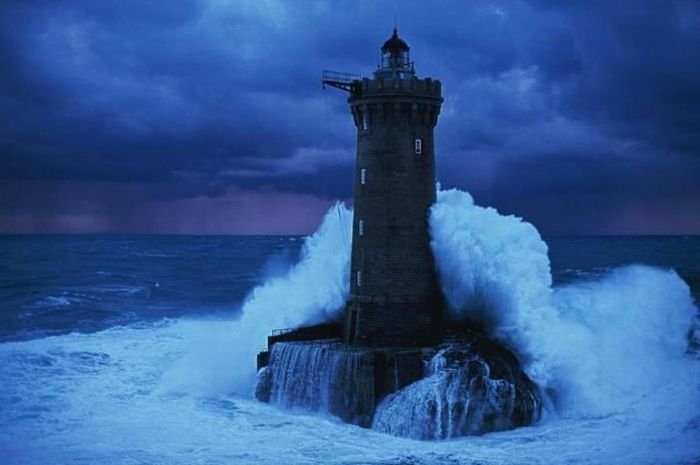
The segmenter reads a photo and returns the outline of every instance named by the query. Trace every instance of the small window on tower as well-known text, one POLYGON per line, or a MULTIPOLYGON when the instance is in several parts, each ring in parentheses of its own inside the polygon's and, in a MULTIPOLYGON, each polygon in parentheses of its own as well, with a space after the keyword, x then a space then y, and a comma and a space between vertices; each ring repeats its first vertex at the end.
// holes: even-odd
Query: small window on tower
POLYGON ((366 184, 367 170, 363 168, 363 169, 360 170, 360 181, 362 185, 366 184))
POLYGON ((363 236, 364 232, 364 222, 363 220, 359 220, 358 228, 358 232, 360 236, 363 236))
POLYGON ((362 129, 364 130, 368 130, 369 125, 368 116, 367 112, 363 112, 362 115, 362 129))
POLYGON ((415 150, 415 154, 422 154, 422 139, 416 137, 414 145, 415 150))
POLYGON ((356 271, 356 281, 357 287, 361 287, 362 285, 362 272, 360 271, 356 271))

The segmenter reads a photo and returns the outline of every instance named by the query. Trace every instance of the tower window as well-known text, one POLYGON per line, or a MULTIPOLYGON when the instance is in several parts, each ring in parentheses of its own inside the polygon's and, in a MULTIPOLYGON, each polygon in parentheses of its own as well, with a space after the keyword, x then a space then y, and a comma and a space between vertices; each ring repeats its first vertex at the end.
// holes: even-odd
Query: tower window
POLYGON ((364 130, 368 130, 369 125, 368 116, 367 112, 362 112, 362 129, 364 130))
POLYGON ((356 271, 356 283, 357 287, 361 287, 362 285, 362 272, 360 271, 356 271))
POLYGON ((360 170, 360 182, 362 185, 366 184, 367 170, 363 168, 363 169, 360 170))
POLYGON ((422 154, 422 139, 418 138, 416 138, 414 142, 414 146, 415 154, 422 154))
POLYGON ((365 235, 364 234, 364 220, 359 220, 358 227, 358 234, 361 236, 365 235))

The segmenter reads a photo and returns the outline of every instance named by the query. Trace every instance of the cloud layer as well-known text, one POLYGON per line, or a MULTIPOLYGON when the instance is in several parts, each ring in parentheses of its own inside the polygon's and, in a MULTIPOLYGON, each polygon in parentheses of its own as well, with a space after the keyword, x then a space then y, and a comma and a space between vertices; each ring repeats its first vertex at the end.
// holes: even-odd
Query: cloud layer
MULTIPOLYGON (((151 212, 155 205, 184 217, 197 215, 206 201, 213 232, 309 232, 321 217, 321 205, 352 196, 354 134, 343 94, 319 89, 320 70, 331 69, 370 74, 378 60, 378 47, 389 34, 396 11, 401 35, 408 41, 419 74, 443 80, 445 103, 437 130, 438 172, 444 186, 470 189, 477 201, 528 217, 546 233, 700 233, 700 84, 700 4, 693 1, 615 1, 606 3, 537 1, 441 1, 428 8, 420 1, 234 1, 216 0, 148 1, 7 1, 0 8, 0 231, 41 231, 67 213, 102 217, 100 231, 201 232, 176 216, 156 219, 151 212), (278 220, 251 217, 248 225, 225 220, 238 211, 225 200, 237 198, 241 206, 254 196, 256 208, 272 213, 287 205, 278 220)), ((90 221, 68 230, 90 231, 90 221)))

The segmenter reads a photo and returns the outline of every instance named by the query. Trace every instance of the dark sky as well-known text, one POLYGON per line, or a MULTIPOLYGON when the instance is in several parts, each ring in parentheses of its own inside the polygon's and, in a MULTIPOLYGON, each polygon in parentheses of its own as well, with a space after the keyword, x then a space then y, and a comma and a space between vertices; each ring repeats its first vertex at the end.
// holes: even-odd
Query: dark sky
POLYGON ((379 60, 379 47, 390 35, 396 13, 400 35, 409 43, 419 76, 442 79, 445 101, 436 131, 437 171, 443 187, 467 188, 478 202, 529 219, 545 234, 700 234, 700 1, 536 1, 483 1, 99 0, 3 0, 0 4, 0 232, 269 233, 309 233, 335 199, 351 199, 355 133, 343 92, 320 89, 320 71, 330 69, 370 75, 379 60))

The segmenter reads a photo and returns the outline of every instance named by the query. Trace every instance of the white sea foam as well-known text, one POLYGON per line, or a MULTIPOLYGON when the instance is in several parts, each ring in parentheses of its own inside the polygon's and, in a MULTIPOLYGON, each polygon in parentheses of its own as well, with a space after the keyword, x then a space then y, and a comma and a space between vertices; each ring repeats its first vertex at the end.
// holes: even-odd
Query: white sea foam
POLYGON ((473 320, 484 326, 490 334, 513 348, 524 362, 526 370, 535 381, 555 394, 559 413, 568 416, 586 416, 607 415, 621 410, 670 383, 688 384, 684 400, 691 399, 698 394, 697 364, 686 356, 688 331, 697 312, 687 285, 674 271, 637 265, 619 268, 597 280, 581 282, 552 289, 546 244, 532 225, 517 217, 500 215, 495 209, 476 206, 468 193, 453 190, 441 192, 430 218, 432 245, 442 286, 453 318, 473 320))
POLYGON ((557 321, 554 309, 549 305, 552 281, 547 247, 535 227, 517 217, 500 215, 495 209, 476 206, 468 193, 456 190, 439 191, 438 201, 431 210, 430 223, 431 243, 442 288, 453 318, 457 320, 467 319, 482 326, 490 333, 516 349, 531 367, 531 372, 540 381, 546 378, 546 372, 537 373, 534 365, 540 358, 542 335, 557 321))
POLYGON ((65 296, 47 296, 27 306, 28 308, 35 309, 39 309, 68 306, 75 302, 79 302, 79 298, 73 298, 65 296))
POLYGON ((220 327, 219 321, 176 320, 148 327, 118 328, 91 334, 70 334, 29 341, 0 344, 0 379, 4 380, 0 396, 0 455, 5 465, 77 464, 81 463, 256 464, 372 464, 403 463, 440 465, 445 464, 594 464, 609 463, 634 465, 696 463, 700 456, 700 420, 697 416, 697 399, 687 402, 684 378, 666 385, 615 414, 596 418, 562 419, 531 427, 476 437, 455 438, 449 441, 425 442, 395 437, 316 416, 294 414, 250 399, 224 395, 198 396, 167 393, 158 388, 165 368, 192 349, 186 341, 192 332, 207 333, 220 327))
POLYGON ((547 356, 556 376, 555 385, 564 407, 573 415, 605 415, 622 410, 657 391, 663 391, 668 384, 678 383, 687 386, 686 390, 676 394, 677 398, 663 406, 649 406, 657 409, 656 417, 679 414, 674 408, 694 407, 700 415, 698 363, 687 355, 688 333, 697 310, 694 305, 687 284, 672 270, 633 265, 613 270, 599 280, 582 282, 556 288, 553 297, 553 304, 558 313, 558 325, 553 328, 547 340, 547 356))
POLYGON ((178 392, 198 393, 207 395, 234 391, 240 394, 252 393, 255 376, 255 359, 257 352, 264 349, 267 336, 275 329, 291 328, 336 319, 347 298, 349 290, 349 264, 352 217, 352 211, 342 204, 337 204, 327 212, 317 232, 305 239, 300 259, 286 274, 275 273, 248 295, 241 309, 240 317, 236 321, 222 322, 212 331, 209 327, 199 330, 194 328, 188 336, 190 352, 165 375, 162 385, 163 389, 178 392))
MULTIPOLYGON (((468 193, 453 190, 441 192, 429 218, 433 249, 442 286, 453 318, 474 321, 516 351, 529 375, 548 391, 554 401, 546 421, 538 427, 493 435, 493 439, 464 439, 470 451, 469 458, 485 462, 511 463, 512 456, 502 450, 545 463, 559 463, 564 457, 583 462, 616 461, 624 456, 627 463, 670 462, 698 458, 700 421, 699 364, 685 355, 687 333, 696 310, 687 285, 671 270, 635 265, 615 269, 602 277, 553 288, 547 247, 535 227, 517 217, 500 215, 495 209, 476 206, 468 193), (668 445, 661 453, 652 445, 660 440, 668 445), (520 446, 533 441, 533 437, 548 442, 546 447, 536 439, 532 448, 520 446)), ((183 392, 208 396, 232 391, 249 394, 253 381, 253 359, 272 329, 297 326, 337 318, 347 296, 351 211, 341 205, 330 210, 316 234, 306 238, 300 261, 285 273, 277 273, 251 292, 236 322, 191 322, 179 328, 185 342, 184 356, 160 379, 158 393, 183 392)), ((412 451, 435 458, 433 446, 412 446, 412 451)), ((357 431, 348 425, 350 437, 357 431)), ((324 455, 326 461, 339 458, 324 455)), ((374 457, 386 456, 374 450, 374 457)), ((396 438, 390 444, 402 444, 396 438)))
POLYGON ((351 214, 344 206, 329 213, 317 233, 306 239, 300 262, 285 275, 276 275, 250 294, 237 321, 198 321, 182 319, 138 328, 117 328, 93 334, 70 334, 29 341, 0 344, 0 455, 6 464, 83 463, 250 463, 271 464, 426 463, 539 464, 582 463, 666 464, 697 463, 700 458, 700 363, 684 356, 685 336, 694 307, 685 284, 672 270, 635 266, 616 269, 604 277, 552 289, 546 247, 534 227, 514 217, 503 217, 494 210, 476 206, 466 193, 443 191, 430 219, 438 267, 454 317, 476 320, 516 350, 535 379, 557 392, 560 417, 532 427, 444 442, 419 442, 389 436, 319 417, 295 415, 249 399, 225 394, 233 389, 246 394, 252 389, 255 355, 272 329, 335 318, 347 295, 351 214))
MULTIPOLYGON (((535 227, 519 218, 499 214, 495 209, 477 206, 466 191, 441 191, 429 217, 432 244, 442 288, 454 319, 466 319, 477 323, 516 352, 531 377, 555 396, 558 416, 602 416, 621 409, 633 396, 644 396, 669 380, 686 380, 690 362, 685 356, 686 336, 696 310, 687 285, 673 271, 635 265, 616 269, 601 278, 553 288, 547 247, 535 227)), ((328 212, 317 232, 305 239, 300 261, 285 273, 277 273, 251 292, 237 321, 219 322, 215 327, 191 325, 187 337, 191 351, 164 376, 162 389, 207 394, 233 391, 249 395, 254 381, 253 360, 272 330, 337 319, 347 297, 352 211, 339 204, 328 212)))

